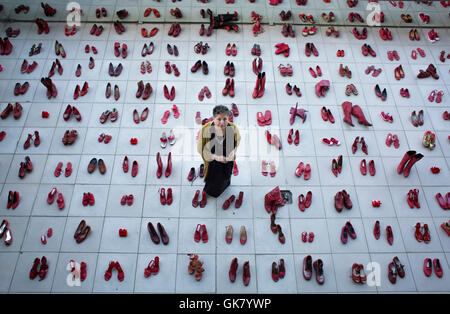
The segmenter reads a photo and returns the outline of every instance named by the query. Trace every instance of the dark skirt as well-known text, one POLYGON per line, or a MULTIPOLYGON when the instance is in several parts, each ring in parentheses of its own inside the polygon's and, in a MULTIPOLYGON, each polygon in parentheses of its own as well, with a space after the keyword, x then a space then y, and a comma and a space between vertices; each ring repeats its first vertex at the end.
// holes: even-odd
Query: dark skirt
POLYGON ((226 163, 222 163, 214 160, 209 163, 207 172, 206 181, 204 189, 207 194, 211 196, 216 197, 220 196, 231 183, 231 178, 234 162, 232 161, 226 163))

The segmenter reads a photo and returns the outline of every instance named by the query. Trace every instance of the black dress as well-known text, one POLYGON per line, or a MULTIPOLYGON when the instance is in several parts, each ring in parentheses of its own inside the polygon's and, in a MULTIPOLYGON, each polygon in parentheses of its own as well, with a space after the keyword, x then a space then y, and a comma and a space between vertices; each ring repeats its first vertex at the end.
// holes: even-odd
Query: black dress
MULTIPOLYGON (((218 161, 212 160, 209 164, 205 182, 206 181, 204 189, 207 194, 211 196, 216 197, 220 196, 231 183, 231 177, 234 164, 234 161, 230 161, 225 163, 218 162, 218 161)), ((229 125, 227 125, 226 137, 220 137, 215 135, 215 130, 214 123, 212 123, 210 131, 211 137, 210 144, 211 142, 211 154, 215 154, 215 149, 216 145, 223 145, 222 155, 226 157, 227 147, 227 139, 230 135, 232 139, 233 137, 232 147, 228 147, 228 150, 236 148, 236 142, 234 138, 234 132, 233 128, 229 125)))

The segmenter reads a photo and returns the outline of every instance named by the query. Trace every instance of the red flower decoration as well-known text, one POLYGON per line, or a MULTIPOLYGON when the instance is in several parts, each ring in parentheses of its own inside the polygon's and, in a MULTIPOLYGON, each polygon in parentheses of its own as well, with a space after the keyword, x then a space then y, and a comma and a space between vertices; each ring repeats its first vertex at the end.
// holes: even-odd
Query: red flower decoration
POLYGON ((119 236, 122 237, 126 237, 127 235, 127 230, 125 229, 119 229, 119 236))
POLYGON ((436 174, 440 172, 440 168, 436 167, 431 167, 430 169, 433 174, 436 174))
POLYGON ((372 206, 375 207, 380 207, 381 203, 381 201, 377 200, 373 200, 372 202, 372 206))

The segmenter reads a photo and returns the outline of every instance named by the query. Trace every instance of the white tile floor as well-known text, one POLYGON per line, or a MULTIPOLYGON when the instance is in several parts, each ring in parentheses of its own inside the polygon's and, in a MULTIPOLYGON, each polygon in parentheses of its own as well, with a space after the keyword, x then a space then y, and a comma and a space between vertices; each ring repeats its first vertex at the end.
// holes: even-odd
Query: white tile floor
MULTIPOLYGON (((367 39, 377 53, 377 58, 361 56, 361 43, 349 34, 351 27, 342 28, 340 39, 327 38, 322 27, 313 37, 289 39, 280 36, 281 26, 264 26, 266 32, 255 38, 247 24, 238 34, 217 31, 209 38, 197 36, 198 25, 184 25, 178 38, 166 37, 170 24, 146 24, 147 28, 160 27, 160 32, 153 39, 156 51, 145 59, 152 63, 152 74, 140 74, 140 51, 145 41, 140 37, 138 25, 128 24, 126 35, 118 36, 108 24, 100 38, 89 35, 91 23, 83 24, 76 35, 69 39, 62 34, 63 24, 53 23, 51 34, 37 36, 33 23, 0 23, 1 32, 9 26, 21 28, 21 35, 12 41, 14 48, 12 55, 0 57, 4 70, 0 74, 0 111, 10 102, 21 102, 24 108, 21 118, 0 120, 0 129, 8 133, 0 145, 0 218, 8 220, 15 240, 11 246, 0 245, 0 292, 139 292, 176 293, 243 293, 450 292, 449 267, 450 241, 439 225, 450 218, 450 212, 441 210, 434 196, 436 192, 449 193, 450 146, 448 139, 450 124, 442 119, 442 112, 449 109, 450 65, 439 61, 440 50, 450 51, 449 28, 438 30, 441 41, 433 44, 425 40, 410 42, 404 29, 391 29, 395 40, 383 43, 374 29, 367 39), (232 178, 232 186, 217 199, 209 198, 206 208, 191 207, 192 196, 204 184, 198 179, 192 184, 186 180, 190 167, 199 167, 201 161, 196 150, 195 136, 199 127, 195 122, 195 112, 200 111, 203 118, 210 117, 214 104, 227 104, 237 103, 241 115, 234 120, 243 134, 237 160, 239 175, 232 178), (269 229, 270 219, 264 208, 264 195, 277 185, 292 192, 295 202, 278 209, 277 220, 287 238, 283 245, 269 229), (55 37, 64 45, 68 57, 62 61, 65 73, 52 77, 58 89, 58 98, 48 100, 39 79, 46 74, 55 58, 53 47, 55 37), (250 51, 254 43, 261 44, 267 81, 264 97, 254 100, 251 95, 256 78, 251 69, 253 58, 250 51), (354 262, 366 265, 370 262, 380 263, 380 286, 355 285, 349 276, 354 262), (349 126, 342 122, 341 102, 348 100, 360 105, 373 127, 349 126), (325 283, 322 287, 313 280, 306 282, 301 274, 303 258, 309 254, 324 261, 325 283), (267 145, 263 128, 256 126, 256 111, 272 110, 273 123, 268 129, 282 138, 283 150, 275 151, 267 145), (398 162, 408 149, 415 149, 425 155, 406 179, 394 173, 398 162), (325 98, 317 98, 314 92, 315 79, 310 76, 307 68, 320 65, 324 79, 331 80, 331 87, 325 98), (225 79, 222 69, 228 59, 236 66, 236 97, 222 96, 225 79), (44 281, 30 280, 28 276, 34 257, 47 256, 50 268, 44 281), (406 265, 406 277, 393 286, 387 279, 387 266, 395 255, 406 265), (78 286, 70 282, 68 264, 71 259, 87 262, 87 279, 78 286), (187 273, 188 253, 198 252, 206 270, 200 283, 187 273), (425 257, 439 258, 444 269, 444 278, 425 277, 421 269, 425 257), (170 238, 168 246, 151 242, 147 229, 147 222, 163 224, 170 238), (174 161, 171 177, 157 179, 155 157, 159 151, 166 167, 169 150, 174 161), (348 190, 354 207, 339 213, 334 209, 334 194, 343 189, 348 190), (126 279, 121 283, 114 277, 106 282, 103 277, 110 260, 120 261, 126 279), (431 235, 430 244, 419 243, 413 238, 415 222, 428 223, 431 235), (82 218, 93 228, 86 241, 77 245, 72 236, 82 218), (271 278, 271 263, 284 257, 287 276, 275 284, 271 278), (154 92, 147 101, 135 98, 136 84, 141 79, 152 84, 154 92), (103 158, 107 167, 107 174, 87 174, 86 167, 92 157, 103 158), (309 112, 304 124, 297 118, 293 126, 288 124, 289 109, 297 103, 309 112), (223 200, 244 190, 244 200, 241 209, 222 210, 223 200), (63 193, 66 206, 61 210, 45 201, 53 186, 63 193), (340 242, 340 230, 347 220, 351 221, 358 236, 344 245, 340 242), (124 155, 139 162, 139 174, 134 178, 121 170, 124 155), (436 65, 441 79, 415 79, 419 69, 425 69, 430 62, 436 65), (311 164, 313 177, 308 181, 297 178, 293 172, 300 161, 311 164), (437 147, 433 152, 421 146, 421 139, 426 129, 437 133, 437 147), (362 158, 375 161, 377 172, 374 177, 360 175, 358 166, 362 158), (273 178, 260 175, 261 159, 275 160, 278 174, 273 178), (410 188, 419 188, 421 208, 411 210, 406 204, 406 194, 410 188), (144 268, 157 254, 160 258, 160 274, 147 279, 143 277, 144 268), (64 121, 62 116, 67 104, 76 105, 84 118, 80 121, 64 121), (178 142, 172 147, 161 150, 159 136, 173 128, 178 142), (206 224, 209 236, 208 243, 194 243, 193 236, 197 223, 206 224), (52 173, 59 161, 73 164, 73 175, 56 178, 52 173), (330 161, 341 153, 344 157, 343 173, 336 179, 330 171, 330 161), (29 154, 35 169, 22 180, 17 175, 20 163, 29 154), (359 150, 353 156, 351 146, 356 136, 364 136, 370 153, 366 156, 359 150), (304 212, 298 211, 297 195, 313 192, 313 204, 304 212), (120 85, 121 98, 117 101, 105 98, 104 91, 108 82, 120 85), (28 134, 36 130, 41 133, 41 145, 24 150, 23 144, 28 134), (425 110, 424 126, 414 129, 409 120, 411 110, 425 110), (101 112, 117 107, 119 117, 117 122, 98 123, 101 112), (114 41, 127 43, 129 51, 126 60, 113 56, 114 41), (20 74, 19 69, 24 58, 40 63, 32 75, 20 74), (160 205, 158 189, 173 188, 173 205, 160 205), (72 146, 64 146, 60 140, 67 129, 77 129, 79 136, 72 146), (141 112, 147 105, 150 109, 148 120, 137 125, 131 121, 134 108, 141 112), (210 74, 190 73, 190 67, 199 59, 208 61, 210 74), (74 101, 72 97, 75 84, 83 84, 86 79, 90 86, 88 94, 74 101), (238 279, 233 285, 228 278, 229 264, 234 257, 239 258, 238 279), (20 192, 20 204, 16 210, 6 209, 9 190, 20 192), (171 115, 166 125, 161 123, 162 114, 175 103, 182 113, 177 120, 171 115), (12 92, 16 82, 30 81, 30 89, 24 96, 14 97, 12 92), (274 55, 275 43, 286 42, 292 47, 290 57, 274 55), (242 264, 249 260, 252 277, 248 288, 241 283, 242 264), (124 64, 124 72, 116 79, 107 74, 109 62, 124 64), (207 41, 211 48, 206 55, 195 55, 192 47, 201 40, 207 41), (320 118, 320 109, 324 105, 333 112, 336 122, 333 126, 320 118), (300 86, 303 97, 287 96, 284 85, 289 82, 300 86), (400 148, 387 147, 384 143, 388 132, 399 134, 400 148), (300 131, 300 146, 289 145, 286 140, 290 128, 300 131), (295 71, 293 77, 282 77, 277 68, 280 63, 290 63, 295 71), (319 57, 304 57, 305 42, 313 42, 319 51, 319 57), (176 86, 176 97, 173 103, 163 97, 163 85, 176 86), (444 90, 441 104, 427 102, 431 89, 444 90), (374 96, 373 87, 378 83, 389 92, 386 102, 374 96), (177 65, 181 75, 177 77, 165 73, 164 64, 167 60, 177 65), (212 98, 199 103, 196 95, 203 86, 210 87, 212 98), (235 42, 238 48, 237 57, 226 57, 224 50, 228 42, 235 42), (337 75, 340 62, 352 69, 352 80, 337 75), (83 192, 94 193, 95 206, 82 207, 83 192), (31 58, 27 55, 31 44, 43 43, 42 53, 31 58), (401 63, 407 77, 399 82, 394 79, 393 69, 401 63), (372 64, 384 71, 377 78, 364 74, 365 69, 372 64), (336 137, 342 144, 338 147, 328 147, 320 141, 324 137, 336 137), (377 242, 371 233, 376 219, 381 222, 382 236, 377 242), (249 241, 244 245, 238 243, 240 225, 246 226, 249 241), (226 245, 224 238, 227 224, 234 227, 234 241, 226 245), (355 83, 359 96, 344 96, 345 85, 355 83), (392 226, 395 241, 391 247, 385 240, 386 225, 392 226), (122 194, 134 194, 133 206, 120 206, 122 194), (418 47, 425 49, 426 57, 412 60, 409 53, 418 47), (315 232, 314 243, 302 243, 302 231, 315 232), (178 45, 179 57, 167 55, 167 43, 178 45), (382 110, 393 114, 394 124, 385 123, 379 115, 382 110), (110 144, 97 143, 100 132, 113 135, 110 144), (385 51, 398 50, 400 61, 388 61, 385 51), (83 52, 86 44, 95 45, 99 52, 96 56, 83 52), (54 233, 45 246, 40 238, 51 227, 54 233), (401 87, 409 88, 411 99, 405 99, 398 95, 401 87), (88 56, 94 56, 96 65, 92 71, 87 68, 88 56), (74 78, 77 63, 82 64, 82 77, 74 78), (383 201, 380 209, 370 206, 373 198, 383 201), (441 173, 435 176, 428 170, 432 166, 440 167, 441 173), (126 238, 118 237, 120 227, 129 230, 126 238), (336 49, 344 49, 346 56, 341 59, 336 57, 336 49), (41 119, 43 109, 51 113, 48 119, 41 119), (132 137, 138 138, 138 146, 129 145, 132 137)), ((295 26, 298 35, 301 26, 295 26)))

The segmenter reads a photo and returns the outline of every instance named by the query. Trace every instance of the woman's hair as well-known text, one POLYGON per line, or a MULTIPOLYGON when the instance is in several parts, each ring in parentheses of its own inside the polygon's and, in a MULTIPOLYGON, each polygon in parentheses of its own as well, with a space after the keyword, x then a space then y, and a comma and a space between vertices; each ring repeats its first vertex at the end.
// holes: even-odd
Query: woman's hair
POLYGON ((226 106, 220 105, 218 105, 214 107, 213 111, 213 115, 214 117, 219 114, 224 114, 228 115, 229 114, 229 110, 226 106))

